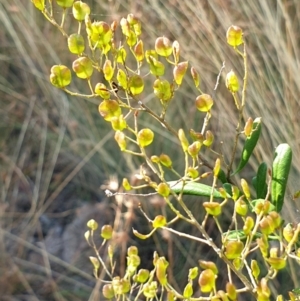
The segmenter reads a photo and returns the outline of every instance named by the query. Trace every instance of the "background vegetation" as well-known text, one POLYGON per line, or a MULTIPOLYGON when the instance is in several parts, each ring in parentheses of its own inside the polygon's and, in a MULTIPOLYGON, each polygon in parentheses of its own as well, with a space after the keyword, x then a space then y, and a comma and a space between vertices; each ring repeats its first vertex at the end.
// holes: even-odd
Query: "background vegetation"
MULTIPOLYGON (((124 160, 115 142, 109 125, 100 118, 97 111, 97 101, 71 98, 49 85, 49 68, 54 64, 72 62, 65 41, 59 32, 46 21, 28 0, 5 0, 0 3, 0 111, 0 183, 1 187, 0 216, 0 287, 4 300, 85 300, 96 300, 97 288, 88 259, 89 249, 86 245, 83 236, 86 220, 92 217, 104 224, 117 217, 119 232, 118 240, 121 259, 127 244, 134 243, 129 233, 133 223, 140 223, 141 219, 131 209, 136 200, 118 200, 114 203, 105 199, 101 187, 115 183, 115 179, 134 174, 140 163, 127 155, 124 160)), ((260 160, 271 163, 275 146, 282 142, 288 142, 293 150, 293 168, 289 181, 289 194, 299 189, 299 106, 299 60, 300 4, 297 0, 266 0, 240 1, 236 0, 190 1, 169 0, 127 1, 88 1, 93 11, 92 18, 109 22, 120 19, 130 13, 134 14, 143 22, 143 38, 153 45, 156 37, 164 35, 173 40, 178 40, 182 48, 182 54, 201 74, 202 90, 213 94, 216 106, 213 111, 215 118, 214 131, 218 133, 215 143, 230 141, 236 121, 235 109, 230 95, 226 90, 223 76, 215 95, 213 91, 217 76, 224 61, 226 66, 222 76, 232 69, 242 70, 240 63, 225 46, 225 32, 230 25, 235 24, 243 28, 248 46, 249 74, 247 116, 262 116, 263 122, 262 138, 256 149, 257 162, 252 160, 252 169, 245 170, 245 177, 250 179, 260 160)), ((195 245, 186 245, 184 241, 170 237, 156 237, 147 248, 144 258, 151 262, 151 253, 155 248, 165 253, 177 263, 174 272, 174 282, 180 286, 181 272, 193 264, 195 252, 206 254, 195 245)), ((198 129, 200 125, 193 104, 196 93, 187 81, 185 91, 175 99, 169 117, 185 127, 198 129)), ((158 154, 166 149, 171 157, 176 158, 177 148, 166 134, 155 146, 158 154)), ((290 221, 299 222, 298 204, 291 200, 284 210, 285 218, 290 221)), ((158 213, 163 209, 159 199, 141 200, 149 210, 153 207, 158 213)), ((292 288, 300 286, 298 268, 290 272, 292 288)), ((224 156, 230 156, 230 142, 222 145, 224 156)), ((82 92, 86 87, 78 80, 75 87, 82 92)), ((289 289, 279 284, 272 289, 289 289)), ((144 100, 150 102, 154 95, 150 94, 144 100)))

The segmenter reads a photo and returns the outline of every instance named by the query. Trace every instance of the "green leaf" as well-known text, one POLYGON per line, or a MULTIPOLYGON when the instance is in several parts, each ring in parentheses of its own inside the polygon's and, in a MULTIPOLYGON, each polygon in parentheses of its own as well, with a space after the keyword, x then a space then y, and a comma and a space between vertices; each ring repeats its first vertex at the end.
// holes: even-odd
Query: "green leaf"
POLYGON ((247 138, 244 145, 239 164, 237 168, 231 175, 232 176, 236 174, 242 170, 246 165, 249 160, 258 141, 260 136, 261 130, 261 117, 259 117, 254 120, 253 125, 253 129, 252 134, 248 137, 247 138))
MULTIPOLYGON (((200 183, 192 182, 187 182, 183 187, 183 182, 173 181, 169 181, 171 182, 167 182, 171 189, 171 190, 177 194, 183 192, 184 195, 195 195, 209 197, 211 196, 213 190, 213 197, 218 199, 222 199, 223 198, 219 191, 215 189, 214 190, 211 186, 200 183)), ((229 194, 228 197, 230 197, 229 194)))
POLYGON ((296 288, 292 290, 292 292, 300 296, 300 287, 298 288, 296 288))
MULTIPOLYGON (((232 230, 225 232, 222 235, 222 240, 226 239, 226 241, 235 241, 239 240, 245 242, 247 238, 247 236, 243 230, 232 230)), ((264 235, 263 234, 259 232, 257 232, 253 234, 253 240, 260 238, 264 235)), ((269 235, 268 238, 270 240, 278 240, 279 238, 278 236, 274 235, 269 235)))
POLYGON ((228 195, 232 196, 232 185, 229 183, 225 183, 224 182, 223 187, 227 193, 228 195))
POLYGON ((284 143, 285 144, 281 144, 276 148, 274 160, 272 166, 272 175, 271 192, 272 202, 276 208, 276 211, 279 212, 281 211, 283 205, 286 187, 289 174, 291 165, 292 157, 292 150, 288 144, 284 143))
POLYGON ((227 178, 225 173, 221 168, 218 174, 218 178, 223 184, 226 183, 227 183, 227 178))
POLYGON ((267 193, 267 186, 266 182, 267 180, 267 176, 268 168, 266 163, 264 162, 262 163, 261 163, 258 169, 256 177, 256 185, 254 186, 256 189, 256 194, 258 199, 261 198, 265 198, 267 193))

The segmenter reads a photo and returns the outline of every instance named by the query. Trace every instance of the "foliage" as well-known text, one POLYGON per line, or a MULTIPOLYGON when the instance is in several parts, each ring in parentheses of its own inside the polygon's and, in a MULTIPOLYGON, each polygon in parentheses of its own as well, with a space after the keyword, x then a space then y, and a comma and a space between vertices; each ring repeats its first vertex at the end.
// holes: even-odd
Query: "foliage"
MULTIPOLYGON (((241 295, 253 296, 258 300, 271 300, 270 283, 287 264, 289 258, 299 263, 300 251, 298 244, 300 225, 285 224, 281 216, 292 158, 292 152, 288 143, 280 144, 276 149, 271 169, 262 161, 250 186, 248 178, 238 181, 234 178, 246 167, 259 140, 263 121, 261 117, 246 118, 244 109, 247 104, 248 72, 247 49, 242 30, 237 26, 230 26, 226 34, 227 42, 232 48, 232 55, 243 60, 243 80, 241 86, 234 70, 226 74, 226 86, 233 99, 238 121, 232 131, 236 133, 234 140, 224 142, 233 149, 229 158, 213 147, 216 134, 209 128, 213 115, 214 98, 201 90, 200 76, 194 67, 189 68, 187 61, 181 61, 181 47, 177 41, 171 42, 167 37, 157 37, 153 48, 145 49, 140 21, 131 13, 117 24, 116 20, 111 24, 101 21, 92 22, 89 16, 90 8, 84 2, 56 1, 62 8, 62 20, 60 25, 53 16, 52 1, 48 10, 42 0, 34 0, 34 4, 53 25, 57 27, 66 39, 69 51, 77 56, 72 65, 73 73, 86 82, 91 94, 80 94, 66 87, 72 82, 72 71, 65 65, 56 65, 51 68, 50 80, 53 85, 74 96, 99 99, 98 111, 105 121, 109 122, 115 132, 114 137, 122 152, 141 158, 154 173, 149 175, 142 164, 138 178, 143 184, 135 185, 125 178, 117 194, 107 191, 108 195, 131 195, 128 191, 149 188, 157 192, 164 200, 170 212, 166 216, 156 215, 153 219, 140 209, 153 228, 148 234, 142 234, 134 228, 133 232, 139 239, 147 239, 162 229, 206 245, 218 255, 227 267, 227 285, 221 288, 216 281, 220 273, 217 264, 199 259, 200 272, 196 266, 189 270, 186 284, 183 292, 174 288, 168 276, 168 260, 154 252, 153 270, 138 269, 141 263, 137 247, 129 247, 127 253, 127 267, 124 275, 115 275, 114 249, 112 244, 107 246, 108 260, 103 259, 94 241, 94 234, 98 227, 97 222, 90 219, 85 237, 96 253, 96 257, 90 257, 96 279, 103 270, 110 280, 102 288, 103 296, 109 299, 133 298, 137 300, 142 295, 150 300, 166 295, 169 300, 179 299, 214 300, 235 300, 241 295), (177 127, 176 120, 168 121, 168 112, 188 75, 192 78, 198 94, 195 98, 195 105, 203 119, 202 128, 196 130, 177 127), (177 170, 170 155, 164 153, 154 154, 150 146, 157 137, 151 126, 143 128, 141 118, 142 114, 148 114, 166 131, 173 135, 182 150, 180 161, 184 162, 184 170, 177 170), (207 199, 202 205, 205 215, 201 222, 196 218, 184 199, 184 195, 194 195, 207 199), (146 78, 150 78, 157 101, 150 107, 145 103, 143 95, 146 78), (74 17, 78 22, 78 31, 69 35, 64 28, 67 10, 70 6, 74 17), (175 230, 173 226, 175 222, 187 223, 199 232, 197 236, 175 230), (221 241, 215 241, 206 230, 210 222, 214 222, 221 236, 221 241), (242 136, 246 137, 238 166, 234 168, 235 162, 239 155, 237 147, 242 136), (224 222, 224 212, 232 207, 232 222, 228 228, 224 222), (95 74, 104 81, 93 84, 92 79, 95 74), (212 165, 207 162, 207 152, 214 161, 212 165), (209 167, 210 172, 203 171, 203 166, 209 167), (240 282, 232 280, 235 273, 240 282), (209 185, 202 183, 204 179, 210 181, 209 185), (118 38, 120 28, 122 38, 118 38)), ((113 228, 107 224, 101 231, 103 248, 113 235, 113 228)), ((288 293, 291 300, 296 300, 296 291, 288 293)), ((216 92, 223 68, 221 68, 215 87, 216 92)), ((280 294, 276 300, 284 300, 280 294)), ((141 192, 138 196, 148 196, 141 192)))

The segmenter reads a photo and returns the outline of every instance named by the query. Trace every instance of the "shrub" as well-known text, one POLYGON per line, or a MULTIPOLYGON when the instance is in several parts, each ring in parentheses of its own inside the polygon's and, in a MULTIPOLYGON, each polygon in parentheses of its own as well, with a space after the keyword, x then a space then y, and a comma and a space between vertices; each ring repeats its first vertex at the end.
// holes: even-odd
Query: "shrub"
MULTIPOLYGON (((147 188, 161 196, 168 210, 153 217, 140 209, 153 228, 148 234, 141 234, 137 228, 133 230, 135 237, 144 240, 151 237, 158 231, 166 231, 206 246, 218 256, 227 268, 225 273, 215 262, 199 259, 199 266, 194 266, 186 272, 187 278, 182 291, 173 287, 170 277, 169 262, 163 255, 155 251, 152 270, 140 269, 141 261, 138 248, 132 246, 127 249, 127 266, 124 275, 115 275, 114 248, 109 242, 114 235, 112 226, 105 225, 100 232, 103 239, 102 248, 107 244, 107 260, 100 255, 98 246, 94 243, 94 235, 98 230, 98 223, 94 220, 89 221, 85 238, 95 252, 96 257, 90 257, 96 278, 104 271, 109 280, 102 288, 103 296, 108 299, 125 297, 129 299, 143 296, 150 300, 165 296, 170 300, 178 299, 217 300, 236 300, 242 293, 257 300, 271 300, 270 282, 277 277, 280 270, 285 269, 289 259, 299 262, 300 250, 298 243, 300 225, 285 224, 281 215, 292 158, 292 150, 288 143, 277 145, 271 169, 265 162, 261 162, 252 180, 237 177, 247 166, 263 130, 263 121, 261 117, 246 117, 248 74, 247 48, 241 27, 229 26, 226 35, 227 43, 232 49, 232 60, 241 58, 244 70, 232 70, 226 74, 226 87, 233 99, 232 104, 237 116, 237 123, 232 129, 234 139, 222 142, 232 149, 231 156, 227 158, 214 144, 216 134, 211 126, 214 115, 215 97, 202 90, 200 76, 196 69, 189 66, 189 61, 182 61, 180 44, 165 37, 158 37, 149 50, 142 38, 142 27, 140 21, 132 14, 112 24, 90 20, 90 7, 84 2, 56 1, 63 11, 60 25, 52 14, 52 1, 47 9, 43 0, 33 0, 34 5, 66 38, 69 51, 76 56, 72 65, 73 72, 66 65, 56 65, 51 68, 50 80, 53 85, 71 95, 86 98, 95 98, 99 100, 98 111, 105 121, 109 122, 115 132, 114 138, 121 151, 138 158, 152 170, 150 175, 141 164, 138 185, 125 178, 117 193, 106 190, 107 196, 134 196, 130 191, 147 188), (195 130, 179 126, 176 120, 168 120, 168 113, 187 77, 191 77, 198 95, 194 97, 194 105, 203 121, 201 128, 195 130), (154 141, 165 132, 173 137, 175 146, 181 149, 181 158, 173 158, 171 153, 155 153, 151 147, 154 141), (90 94, 74 92, 68 87, 72 81, 73 74, 86 82, 90 94), (63 29, 68 10, 71 6, 74 19, 78 21, 78 30, 70 34, 63 29), (206 199, 199 207, 205 213, 200 220, 190 208, 186 199, 187 195, 197 196, 196 203, 206 199), (174 226, 175 222, 185 223, 197 231, 197 235, 179 231, 174 226), (146 103, 145 96, 150 82, 156 99, 150 104, 146 103), (145 113, 163 129, 158 132, 152 123, 144 127, 143 120, 145 113), (217 229, 221 239, 214 239, 207 229, 212 223, 217 229), (216 281, 218 277, 227 278, 226 286, 222 286, 216 281), (227 225, 227 213, 232 215, 231 224, 227 225), (239 155, 238 144, 243 141, 243 149, 239 155), (95 73, 102 81, 94 83, 95 73), (238 78, 243 72, 243 80, 238 78)), ((224 68, 222 67, 216 79, 215 93, 220 85, 219 81, 224 68)), ((296 290, 289 292, 290 300, 295 300, 297 294, 296 290)), ((139 196, 147 197, 154 193, 139 192, 139 196)), ((276 300, 284 300, 280 294, 276 300)), ((295 192, 294 198, 298 197, 299 192, 295 192)))

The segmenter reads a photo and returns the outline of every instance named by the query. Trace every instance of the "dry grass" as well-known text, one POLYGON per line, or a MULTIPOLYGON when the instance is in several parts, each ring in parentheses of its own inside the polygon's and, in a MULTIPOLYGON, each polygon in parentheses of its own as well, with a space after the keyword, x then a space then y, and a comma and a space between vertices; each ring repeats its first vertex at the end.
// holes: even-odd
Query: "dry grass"
MULTIPOLYGON (((6 212, 1 217, 0 245, 2 249, 0 261, 0 288, 5 286, 5 296, 20 296, 6 300, 22 300, 25 295, 33 297, 27 300, 87 300, 95 283, 90 273, 81 271, 44 251, 36 242, 43 241, 43 227, 41 219, 50 215, 50 222, 63 227, 79 215, 75 210, 87 202, 94 204, 103 198, 99 187, 110 174, 117 173, 120 178, 138 167, 139 161, 127 157, 122 159, 112 139, 113 134, 108 125, 99 118, 94 101, 70 98, 50 85, 48 79, 49 67, 55 63, 70 63, 71 59, 60 35, 51 25, 44 21, 29 1, 15 0, 4 0, 0 7, 0 19, 3 25, 0 30, 0 121, 0 176, 2 181, 0 212, 6 212), (28 251, 40 254, 43 263, 39 265, 29 259, 28 251)), ((242 64, 226 44, 225 32, 232 23, 243 28, 247 42, 249 71, 246 116, 262 116, 264 125, 263 136, 258 147, 251 168, 243 176, 250 180, 260 160, 271 163, 275 145, 287 141, 293 148, 293 168, 289 182, 289 194, 299 189, 297 180, 300 166, 299 129, 298 125, 300 85, 298 81, 299 51, 300 3, 296 0, 239 1, 235 0, 191 1, 171 0, 167 1, 149 0, 140 4, 135 0, 121 1, 93 1, 93 18, 101 20, 119 19, 130 12, 135 14, 143 21, 144 35, 153 45, 157 36, 165 35, 172 39, 177 39, 182 47, 182 54, 200 73, 202 81, 202 90, 212 94, 216 103, 213 113, 214 121, 212 125, 216 135, 216 142, 224 141, 222 151, 229 158, 236 119, 236 114, 231 97, 224 87, 224 74, 234 68, 242 79, 242 64), (226 64, 218 90, 213 92, 217 75, 224 60, 226 64)), ((178 127, 199 129, 202 125, 201 118, 194 108, 193 103, 196 93, 191 83, 186 81, 186 88, 174 101, 168 117, 178 127)), ((192 244, 187 247, 184 241, 165 236, 162 244, 162 237, 155 237, 158 249, 169 254, 179 264, 173 275, 179 282, 187 276, 179 271, 193 265, 195 252, 206 252, 192 244)), ((172 158, 179 158, 177 149, 169 135, 163 132, 157 123, 152 128, 163 136, 156 146, 155 153, 168 152, 172 158)), ((299 213, 295 211, 296 205, 288 202, 285 211, 286 219, 299 221, 299 213)), ((290 272, 294 287, 299 285, 299 272, 295 269, 290 272)), ((76 88, 85 90, 85 86, 77 82, 76 88)), ((179 169, 181 161, 175 161, 179 169)), ((151 93, 146 100, 150 103, 151 93)), ((150 123, 146 117, 143 122, 150 123)))
MULTIPOLYGON (((64 262, 58 256, 54 246, 50 255, 45 236, 54 238, 52 244, 61 244, 62 235, 55 240, 54 231, 64 231, 74 218, 80 215, 76 210, 85 204, 94 204, 104 199, 99 187, 112 170, 117 170, 121 165, 108 155, 113 146, 108 142, 112 135, 109 128, 99 117, 94 102, 71 100, 63 93, 50 86, 48 79, 49 67, 64 58, 57 53, 63 53, 64 45, 57 39, 58 33, 41 18, 30 2, 24 1, 8 1, 1 4, 0 12, 3 31, 1 33, 1 76, 0 80, 1 98, 1 135, 0 139, 1 175, 1 247, 1 296, 16 296, 16 300, 26 298, 62 300, 73 298, 77 300, 87 299, 95 283, 89 264, 85 259, 86 268, 82 270, 75 267, 75 258, 66 258, 64 262)), ((81 228, 85 230, 85 220, 81 228)), ((76 235, 81 238, 83 233, 76 235)))

